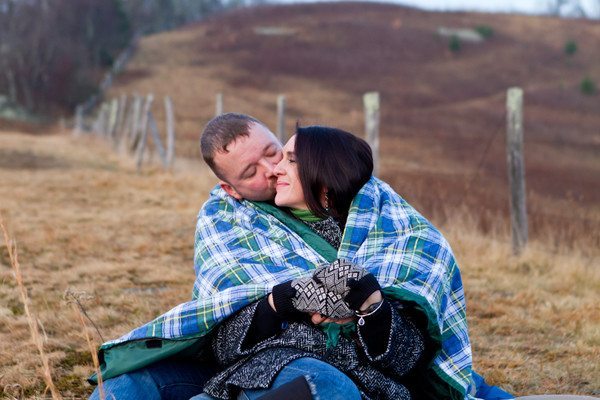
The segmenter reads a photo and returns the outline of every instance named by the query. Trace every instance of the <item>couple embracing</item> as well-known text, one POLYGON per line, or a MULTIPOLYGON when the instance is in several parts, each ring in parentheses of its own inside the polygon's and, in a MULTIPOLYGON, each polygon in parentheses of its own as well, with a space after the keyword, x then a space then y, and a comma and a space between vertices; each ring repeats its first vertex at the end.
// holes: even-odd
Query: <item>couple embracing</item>
POLYGON ((221 181, 199 212, 195 238, 195 280, 192 301, 180 305, 151 322, 101 347, 100 354, 107 398, 174 399, 415 399, 514 398, 497 388, 488 387, 473 371, 462 281, 451 248, 438 230, 383 182, 372 176, 373 160, 368 143, 342 130, 319 126, 299 127, 284 148, 263 123, 247 115, 229 113, 216 117, 205 128, 201 138, 202 156, 221 181))

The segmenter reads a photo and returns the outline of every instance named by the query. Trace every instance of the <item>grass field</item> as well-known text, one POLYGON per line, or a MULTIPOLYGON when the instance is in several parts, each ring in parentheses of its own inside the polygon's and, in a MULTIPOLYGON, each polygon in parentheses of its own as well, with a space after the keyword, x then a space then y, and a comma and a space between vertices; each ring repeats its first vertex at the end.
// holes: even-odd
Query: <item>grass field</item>
MULTIPOLYGON (((192 262, 195 216, 215 180, 201 164, 190 161, 184 170, 169 174, 150 167, 142 174, 135 173, 131 160, 117 156, 103 143, 91 138, 74 139, 59 133, 42 136, 3 131, 0 135, 0 212, 18 246, 21 268, 31 301, 30 308, 39 321, 54 380, 63 396, 84 396, 92 390, 85 380, 94 367, 76 314, 63 298, 64 291, 84 292, 82 303, 104 339, 117 337, 189 298, 194 276, 192 262)), ((482 232, 477 221, 457 208, 440 222, 434 218, 452 245, 461 266, 467 295, 468 315, 476 369, 492 382, 520 395, 538 393, 572 393, 600 395, 600 307, 598 296, 600 289, 599 250, 570 247, 556 248, 534 238, 526 252, 520 257, 511 256, 508 236, 500 229, 482 232)), ((7 398, 21 390, 25 399, 42 395, 45 386, 41 377, 39 355, 30 340, 27 323, 4 246, 0 255, 0 392, 7 398)), ((89 323, 96 344, 103 341, 89 323)))

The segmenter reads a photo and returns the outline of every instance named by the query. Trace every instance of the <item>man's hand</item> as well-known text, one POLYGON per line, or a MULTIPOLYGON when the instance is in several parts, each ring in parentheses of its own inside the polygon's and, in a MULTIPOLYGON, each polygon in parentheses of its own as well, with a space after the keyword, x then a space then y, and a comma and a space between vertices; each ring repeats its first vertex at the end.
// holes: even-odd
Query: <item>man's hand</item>
POLYGON ((274 286, 271 294, 268 298, 269 305, 282 317, 288 318, 301 313, 321 313, 334 318, 346 318, 354 316, 354 311, 348 308, 341 295, 327 290, 325 287, 313 280, 311 276, 297 279, 279 284, 274 286))
POLYGON ((313 276, 314 280, 325 286, 326 289, 342 296, 345 302, 351 310, 358 311, 366 309, 370 305, 376 303, 382 300, 380 286, 375 276, 360 266, 349 261, 338 259, 329 264, 316 269, 313 276))
POLYGON ((348 285, 348 280, 358 281, 368 273, 365 269, 349 261, 338 259, 329 264, 321 266, 314 271, 313 278, 318 282, 323 285, 329 290, 341 295, 344 297, 348 295, 350 288, 348 285))

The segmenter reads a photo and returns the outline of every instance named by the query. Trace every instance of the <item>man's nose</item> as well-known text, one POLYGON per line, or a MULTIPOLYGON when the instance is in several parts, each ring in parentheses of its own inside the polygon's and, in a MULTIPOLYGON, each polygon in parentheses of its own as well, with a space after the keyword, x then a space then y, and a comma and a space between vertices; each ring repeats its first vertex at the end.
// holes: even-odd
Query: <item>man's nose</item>
POLYGON ((261 163, 265 169, 265 175, 269 178, 277 175, 276 169, 277 169, 278 164, 274 164, 274 163, 266 159, 265 159, 261 161, 261 163))
POLYGON ((267 169, 268 170, 270 175, 274 176, 278 176, 283 174, 284 172, 281 166, 283 160, 276 164, 275 164, 271 162, 267 162, 269 166, 267 169))

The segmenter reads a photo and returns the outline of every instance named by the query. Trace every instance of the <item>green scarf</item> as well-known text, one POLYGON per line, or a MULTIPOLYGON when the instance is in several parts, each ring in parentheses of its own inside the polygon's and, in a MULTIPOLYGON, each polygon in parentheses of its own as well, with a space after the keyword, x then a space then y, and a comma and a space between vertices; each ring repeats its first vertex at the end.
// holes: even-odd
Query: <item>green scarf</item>
POLYGON ((311 212, 313 211, 300 209, 295 209, 289 208, 290 212, 298 219, 307 222, 315 222, 323 220, 311 212))
POLYGON ((324 331, 327 336, 326 348, 328 349, 336 347, 339 341, 340 334, 346 338, 350 338, 353 333, 356 332, 356 325, 354 321, 351 321, 343 324, 339 324, 334 322, 328 323, 324 323, 320 324, 321 329, 324 331))

